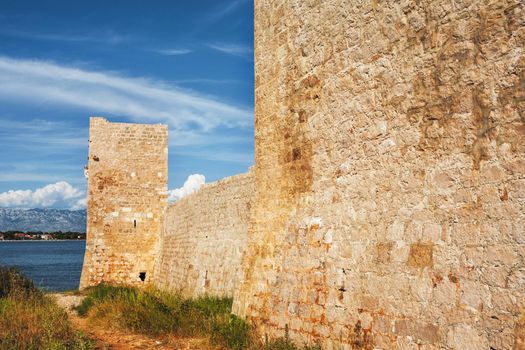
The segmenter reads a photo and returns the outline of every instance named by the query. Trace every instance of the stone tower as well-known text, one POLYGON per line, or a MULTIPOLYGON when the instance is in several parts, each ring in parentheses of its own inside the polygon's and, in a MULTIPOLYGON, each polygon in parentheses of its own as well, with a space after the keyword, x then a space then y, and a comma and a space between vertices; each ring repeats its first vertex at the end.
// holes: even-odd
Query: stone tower
POLYGON ((90 133, 88 163, 87 244, 79 289, 105 282, 116 284, 141 285, 148 284, 152 281, 157 240, 161 231, 167 204, 167 172, 168 146, 166 125, 155 125, 111 123, 103 118, 93 117, 90 121, 90 133))

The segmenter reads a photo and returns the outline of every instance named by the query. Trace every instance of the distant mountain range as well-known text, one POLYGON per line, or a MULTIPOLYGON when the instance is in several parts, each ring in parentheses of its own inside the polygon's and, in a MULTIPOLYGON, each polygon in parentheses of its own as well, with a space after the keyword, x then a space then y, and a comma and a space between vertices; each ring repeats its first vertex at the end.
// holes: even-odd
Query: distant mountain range
POLYGON ((0 231, 9 231, 13 230, 26 231, 41 231, 46 232, 65 231, 86 232, 86 210, 72 210, 50 209, 12 209, 0 208, 0 231))

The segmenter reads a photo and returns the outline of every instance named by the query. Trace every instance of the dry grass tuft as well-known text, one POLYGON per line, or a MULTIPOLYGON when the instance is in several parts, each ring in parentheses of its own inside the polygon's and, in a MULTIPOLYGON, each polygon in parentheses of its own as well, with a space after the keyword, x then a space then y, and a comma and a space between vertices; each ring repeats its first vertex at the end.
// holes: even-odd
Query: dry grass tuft
POLYGON ((33 285, 31 281, 20 274, 16 270, 0 267, 0 350, 10 350, 15 349, 26 350, 67 350, 71 349, 88 350, 93 349, 93 343, 81 334, 72 329, 68 321, 66 313, 59 307, 51 297, 45 295, 33 285))

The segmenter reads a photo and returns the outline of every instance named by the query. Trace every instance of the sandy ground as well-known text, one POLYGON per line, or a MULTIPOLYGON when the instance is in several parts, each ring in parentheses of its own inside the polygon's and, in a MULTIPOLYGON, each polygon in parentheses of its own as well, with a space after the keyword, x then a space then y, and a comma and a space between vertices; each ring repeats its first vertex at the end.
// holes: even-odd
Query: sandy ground
POLYGON ((63 307, 67 311, 70 321, 74 328, 79 330, 91 338, 96 341, 96 348, 102 350, 115 350, 154 349, 158 350, 177 349, 211 349, 206 339, 196 338, 186 338, 182 339, 168 338, 160 338, 156 339, 142 335, 126 333, 121 331, 90 325, 87 324, 86 319, 79 317, 72 308, 77 305, 83 300, 84 296, 61 294, 52 294, 59 306, 63 307))

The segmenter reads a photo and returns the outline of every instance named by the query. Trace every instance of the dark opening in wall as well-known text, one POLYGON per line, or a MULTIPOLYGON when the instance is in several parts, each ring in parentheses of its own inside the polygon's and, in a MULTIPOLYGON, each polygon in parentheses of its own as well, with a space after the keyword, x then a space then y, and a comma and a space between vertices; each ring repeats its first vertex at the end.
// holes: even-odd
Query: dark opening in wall
POLYGON ((146 277, 146 272, 140 272, 139 275, 139 277, 141 281, 145 281, 146 277))
POLYGON ((138 227, 137 226, 137 223, 135 219, 133 222, 134 228, 138 227))
POLYGON ((208 279, 208 272, 206 269, 205 276, 204 286, 205 288, 209 287, 210 281, 208 279))

